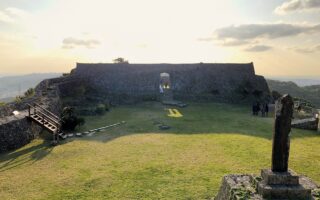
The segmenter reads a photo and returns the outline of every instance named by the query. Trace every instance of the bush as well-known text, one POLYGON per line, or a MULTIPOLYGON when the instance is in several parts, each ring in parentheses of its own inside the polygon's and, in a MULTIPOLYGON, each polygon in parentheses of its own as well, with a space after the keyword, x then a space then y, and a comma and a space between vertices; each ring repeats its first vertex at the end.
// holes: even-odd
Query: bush
POLYGON ((62 130, 73 131, 77 126, 81 126, 84 125, 85 121, 84 119, 77 116, 76 115, 74 111, 74 108, 70 107, 65 107, 63 110, 61 118, 62 120, 62 130))
POLYGON ((22 102, 23 97, 19 96, 16 96, 15 101, 15 103, 19 103, 18 104, 22 102))
POLYGON ((106 106, 103 104, 98 104, 96 108, 96 113, 100 115, 104 114, 106 111, 106 106))
POLYGON ((5 105, 7 103, 1 102, 0 103, 0 107, 5 105))
POLYGON ((24 94, 25 97, 30 97, 34 96, 35 92, 34 88, 29 88, 24 94))

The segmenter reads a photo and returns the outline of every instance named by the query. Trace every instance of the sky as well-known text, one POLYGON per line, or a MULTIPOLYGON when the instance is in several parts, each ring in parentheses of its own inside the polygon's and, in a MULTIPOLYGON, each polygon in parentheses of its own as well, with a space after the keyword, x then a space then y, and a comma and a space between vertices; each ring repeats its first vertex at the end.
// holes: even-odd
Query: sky
POLYGON ((131 63, 243 63, 253 62, 257 74, 268 76, 307 76, 320 77, 320 0, 169 0, 0 0, 0 74, 16 74, 58 72, 68 72, 75 67, 77 62, 83 62, 96 63, 109 62, 118 57, 123 57, 131 63))

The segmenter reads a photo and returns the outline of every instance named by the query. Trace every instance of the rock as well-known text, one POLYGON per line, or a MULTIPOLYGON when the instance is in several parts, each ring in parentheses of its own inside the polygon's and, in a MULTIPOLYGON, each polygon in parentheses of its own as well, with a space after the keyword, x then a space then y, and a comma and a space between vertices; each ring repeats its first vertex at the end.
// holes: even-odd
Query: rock
POLYGON ((170 126, 166 125, 160 125, 159 128, 161 130, 167 130, 171 128, 170 126))
POLYGON ((90 132, 87 136, 91 137, 91 135, 92 137, 94 133, 95 135, 95 132, 90 132))
POLYGON ((63 139, 66 139, 68 137, 67 134, 63 134, 59 136, 63 139))
POLYGON ((76 137, 81 137, 82 135, 82 133, 76 133, 76 137))

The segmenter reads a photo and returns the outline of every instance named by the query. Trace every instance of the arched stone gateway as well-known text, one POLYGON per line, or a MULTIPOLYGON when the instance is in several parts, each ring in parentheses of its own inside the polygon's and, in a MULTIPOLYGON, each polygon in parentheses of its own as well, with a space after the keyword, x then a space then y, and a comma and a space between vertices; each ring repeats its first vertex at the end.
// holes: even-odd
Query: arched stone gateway
POLYGON ((170 74, 165 72, 161 73, 160 74, 160 86, 164 89, 170 89, 170 74))
POLYGON ((170 74, 165 72, 161 73, 160 74, 160 82, 159 87, 161 100, 162 102, 167 101, 172 101, 173 99, 173 95, 171 87, 170 76, 170 74))

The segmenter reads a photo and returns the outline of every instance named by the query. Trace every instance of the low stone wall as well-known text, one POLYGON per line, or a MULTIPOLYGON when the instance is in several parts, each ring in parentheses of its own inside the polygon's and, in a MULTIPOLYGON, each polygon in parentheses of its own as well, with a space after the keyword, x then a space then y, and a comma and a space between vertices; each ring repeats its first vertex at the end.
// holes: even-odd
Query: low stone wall
POLYGON ((36 137, 38 136, 42 129, 38 126, 34 124, 27 119, 26 118, 22 118, 22 119, 13 120, 0 126, 0 153, 3 152, 10 150, 13 150, 23 146, 23 145, 27 144, 36 137))
POLYGON ((309 130, 318 130, 319 122, 319 118, 311 118, 309 119, 304 119, 298 120, 294 120, 291 125, 294 128, 309 130))
POLYGON ((5 105, 0 107, 0 118, 3 117, 7 116, 12 114, 13 111, 17 110, 19 111, 24 110, 28 108, 28 104, 31 104, 35 102, 39 102, 39 101, 38 97, 32 97, 24 99, 22 101, 18 103, 16 102, 12 102, 8 103, 5 105))

